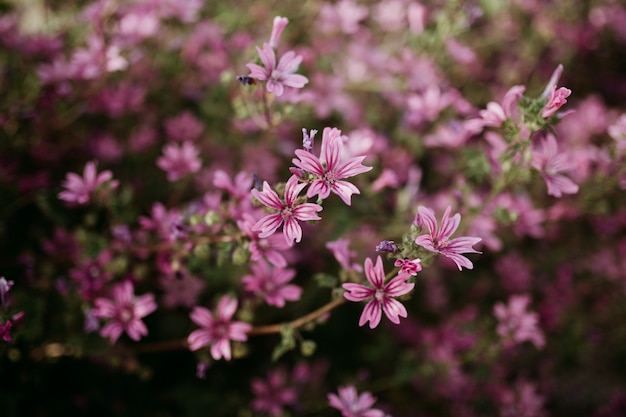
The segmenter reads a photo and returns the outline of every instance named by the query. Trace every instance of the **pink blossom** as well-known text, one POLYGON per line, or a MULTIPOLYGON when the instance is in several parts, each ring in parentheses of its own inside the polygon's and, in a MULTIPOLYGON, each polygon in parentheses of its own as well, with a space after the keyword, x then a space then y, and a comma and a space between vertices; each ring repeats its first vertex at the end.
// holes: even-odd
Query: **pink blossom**
POLYGON ((287 25, 289 21, 286 17, 275 16, 273 23, 272 31, 269 42, 269 46, 274 49, 276 49, 278 45, 282 33, 287 25))
POLYGON ((369 13, 367 7, 361 6, 352 0, 340 0, 335 4, 323 3, 320 9, 319 25, 322 31, 329 32, 337 30, 349 35, 357 32, 359 28, 359 22, 367 17, 369 13))
POLYGON ((285 185, 284 202, 279 198, 277 193, 271 189, 267 181, 264 182, 262 193, 255 189, 251 191, 254 197, 264 205, 279 212, 265 216, 255 223, 252 230, 261 231, 258 237, 263 238, 271 236, 282 225, 283 227, 283 234, 288 245, 292 247, 294 239, 298 244, 302 237, 302 229, 297 221, 308 221, 321 219, 316 213, 322 210, 322 207, 317 204, 309 203, 304 203, 298 204, 298 195, 307 184, 298 184, 298 178, 292 175, 285 185))
POLYGON ((359 395, 355 387, 351 385, 347 386, 341 387, 338 388, 338 395, 330 392, 327 396, 330 406, 335 408, 341 411, 343 417, 384 417, 385 413, 381 410, 372 408, 377 399, 369 392, 365 392, 359 395))
POLYGON ((555 70, 542 94, 542 97, 547 98, 547 102, 542 111, 541 117, 546 118, 552 117, 560 107, 561 107, 567 102, 566 98, 571 94, 571 90, 563 87, 557 89, 556 86, 563 71, 563 66, 559 65, 555 70))
POLYGON ((163 155, 157 159, 157 165, 162 169, 167 172, 167 179, 172 182, 176 181, 191 173, 199 171, 202 165, 202 163, 198 156, 198 151, 192 143, 186 141, 179 146, 175 144, 168 144, 163 149, 163 155))
POLYGON ((120 183, 116 180, 112 180, 112 175, 111 171, 104 171, 98 174, 96 162, 91 161, 87 163, 84 169, 82 177, 74 173, 68 173, 63 184, 65 190, 59 193, 58 197, 72 205, 85 205, 90 201, 95 191, 100 186, 109 190, 115 189, 120 183))
POLYGON ((268 305, 272 305, 280 308, 284 307, 286 301, 298 301, 302 293, 302 288, 292 284, 287 284, 295 277, 296 271, 292 269, 286 269, 278 267, 272 269, 264 260, 250 265, 253 274, 244 276, 242 280, 245 290, 262 297, 268 305))
POLYGON ((344 292, 344 297, 350 301, 359 302, 372 298, 366 305, 360 318, 359 326, 362 326, 369 321, 369 326, 372 330, 380 323, 383 311, 389 320, 396 324, 400 322, 399 317, 407 318, 407 310, 401 303, 392 297, 396 297, 409 293, 413 288, 415 284, 406 282, 411 276, 402 272, 385 284, 385 273, 383 267, 382 260, 379 255, 375 266, 371 259, 367 258, 364 264, 366 278, 374 288, 360 284, 352 283, 346 283, 341 286, 348 292, 344 292))
POLYGON ((560 197, 564 194, 577 194, 579 187, 571 179, 562 174, 571 170, 571 165, 566 154, 560 153, 559 155, 556 139, 553 134, 548 134, 541 140, 541 150, 532 152, 532 166, 540 172, 548 188, 548 194, 556 197, 560 197))
POLYGON ((269 372, 266 381, 258 378, 254 378, 251 383, 255 398, 252 402, 252 409, 257 412, 265 412, 274 417, 278 417, 283 415, 283 407, 295 404, 299 395, 293 385, 288 382, 285 373, 282 369, 269 372))
POLYGON ((421 260, 418 258, 412 260, 406 259, 399 259, 394 262, 394 266, 400 268, 402 273, 414 276, 422 270, 421 260))
POLYGON ((323 132, 320 158, 302 149, 298 149, 294 152, 299 159, 294 158, 292 162, 295 166, 314 176, 307 193, 308 198, 318 195, 322 199, 327 199, 331 191, 339 196, 347 205, 351 205, 351 194, 361 194, 357 187, 348 182, 342 180, 371 170, 373 168, 361 165, 365 156, 354 157, 340 163, 340 159, 343 149, 343 143, 340 129, 326 127, 323 132))
POLYGON ((538 313, 526 311, 527 307, 531 300, 529 295, 514 295, 509 298, 508 305, 501 303, 497 303, 494 307, 494 314, 498 320, 497 333, 502 337, 504 346, 510 346, 521 343, 525 341, 529 341, 539 348, 543 347, 545 343, 544 335, 538 324, 538 313))
POLYGON ((231 352, 230 341, 247 341, 247 334, 252 328, 251 324, 231 320, 236 311, 238 302, 237 300, 225 295, 219 300, 216 310, 215 317, 208 309, 196 306, 189 317, 201 328, 192 332, 188 337, 188 341, 190 350, 194 351, 210 344, 210 349, 211 355, 216 361, 223 357, 227 360, 231 360, 231 352))
POLYGON ((174 141, 182 142, 185 141, 194 141, 202 134, 204 127, 202 123, 189 111, 186 111, 176 116, 169 118, 165 121, 165 128, 168 138, 174 141))
POLYGON ((137 341, 143 336, 148 335, 148 330, 141 319, 156 310, 157 304, 155 303, 153 294, 145 294, 135 298, 133 285, 129 280, 117 285, 113 289, 113 299, 99 298, 95 300, 93 314, 99 318, 111 319, 99 332, 104 337, 109 337, 112 345, 114 344, 124 331, 132 339, 137 341))
POLYGON ((415 223, 418 225, 427 227, 428 233, 417 237, 415 243, 423 247, 428 250, 441 254, 453 260, 461 271, 463 266, 468 269, 472 269, 473 265, 471 261, 461 254, 466 253, 480 253, 471 247, 482 240, 476 237, 462 237, 449 239, 459 226, 461 218, 459 213, 449 218, 451 207, 446 209, 442 218, 440 227, 437 226, 437 222, 433 210, 419 205, 415 223))
POLYGON ((159 279, 159 286, 163 289, 162 302, 163 306, 170 308, 181 307, 190 308, 196 305, 198 297, 206 286, 206 282, 202 279, 191 276, 187 273, 182 273, 180 277, 162 276, 159 279))
POLYGON ((331 251, 344 271, 351 271, 362 272, 362 266, 352 261, 356 255, 355 251, 349 251, 350 240, 345 238, 343 238, 335 241, 327 242, 325 246, 331 251))
POLYGON ((249 248, 251 254, 250 261, 257 262, 265 258, 271 264, 277 267, 284 268, 288 264, 281 252, 289 248, 284 238, 279 235, 274 234, 266 238, 259 238, 259 232, 252 229, 256 222, 255 218, 249 213, 244 213, 241 220, 237 220, 237 224, 241 231, 247 235, 250 239, 249 248))
POLYGON ((281 96, 284 91, 284 87, 301 88, 308 83, 308 79, 304 76, 299 74, 294 74, 302 60, 302 56, 296 55, 294 51, 289 51, 284 54, 276 66, 276 56, 274 50, 269 44, 265 43, 263 49, 257 48, 259 56, 264 66, 262 66, 252 63, 246 65, 251 70, 250 77, 263 81, 267 81, 266 86, 267 91, 272 92, 277 96, 281 96))
POLYGON ((500 417, 541 417, 545 416, 544 404, 545 400, 543 396, 539 395, 536 387, 533 383, 521 380, 516 383, 514 389, 503 392, 500 396, 500 417))

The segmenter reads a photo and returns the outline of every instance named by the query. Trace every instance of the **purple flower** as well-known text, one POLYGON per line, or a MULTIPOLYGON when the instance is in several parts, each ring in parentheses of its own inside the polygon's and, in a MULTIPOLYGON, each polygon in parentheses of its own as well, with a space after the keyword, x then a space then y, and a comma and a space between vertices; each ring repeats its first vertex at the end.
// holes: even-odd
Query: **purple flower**
POLYGON ((544 347, 545 342, 543 331, 538 327, 538 313, 526 311, 527 307, 531 300, 528 295, 514 295, 509 298, 508 305, 501 303, 497 303, 494 307, 494 314, 498 320, 497 332, 503 339, 504 346, 511 346, 528 340, 538 348, 544 347))
POLYGON ((261 231, 259 238, 265 238, 271 235, 283 224, 283 233, 285 240, 289 246, 293 246, 293 241, 300 242, 302 237, 302 229, 297 221, 308 221, 321 219, 316 213, 322 210, 322 207, 316 204, 308 203, 297 204, 297 199, 299 194, 307 184, 298 184, 298 177, 292 176, 286 183, 284 195, 284 202, 279 198, 277 193, 271 189, 266 180, 263 184, 263 191, 260 192, 255 189, 251 190, 253 196, 257 199, 264 205, 270 208, 278 211, 278 213, 266 215, 254 224, 253 230, 261 231))
POLYGON ((114 189, 119 185, 118 181, 112 179, 112 175, 111 171, 104 171, 98 174, 95 162, 92 161, 87 163, 84 169, 82 177, 75 173, 68 173, 63 184, 65 190, 58 194, 59 199, 63 200, 73 205, 83 205, 87 204, 98 187, 108 182, 107 187, 109 190, 114 189))
POLYGON ((343 149, 343 143, 340 130, 326 127, 323 132, 320 159, 307 151, 299 149, 294 152, 299 159, 294 158, 292 161, 295 166, 315 176, 309 187, 307 194, 308 198, 318 195, 322 199, 326 199, 331 191, 339 196, 347 205, 351 205, 351 195, 361 193, 353 184, 342 180, 371 170, 373 168, 361 165, 366 156, 353 157, 344 162, 339 162, 343 149))
POLYGON ((302 56, 296 55, 293 51, 289 51, 283 55, 276 66, 276 56, 274 50, 269 44, 265 43, 263 49, 257 48, 259 56, 264 66, 262 66, 252 63, 246 65, 251 70, 250 77, 260 80, 266 80, 266 87, 267 91, 272 92, 277 96, 281 96, 284 91, 284 87, 301 88, 308 83, 308 78, 302 75, 294 74, 302 60, 302 56))
POLYGON ((571 179, 563 175, 564 172, 568 172, 571 168, 571 164, 568 160, 566 154, 559 154, 556 139, 552 134, 547 134, 545 138, 541 141, 541 151, 533 151, 532 166, 540 172, 548 188, 548 194, 558 198, 565 194, 576 194, 580 188, 571 179))
POLYGON ((113 289, 113 299, 97 298, 94 303, 95 304, 93 314, 99 318, 111 319, 99 332, 104 337, 109 337, 112 345, 114 344, 124 331, 132 339, 137 341, 143 336, 148 335, 148 330, 141 319, 156 310, 157 306, 153 294, 145 294, 135 298, 133 285, 129 280, 117 285, 113 289))
POLYGON ((0 323, 0 338, 6 342, 11 342, 12 340, 11 336, 10 331, 12 327, 12 322, 8 319, 5 324, 0 323))
POLYGON ((8 303, 8 299, 7 295, 9 291, 14 284, 14 282, 10 280, 8 282, 4 277, 0 277, 0 306, 4 306, 6 307, 8 303))
POLYGON ((415 221, 417 225, 425 226, 429 233, 417 237, 415 241, 416 244, 423 247, 428 250, 441 254, 453 260, 461 271, 463 266, 468 269, 472 269, 474 264, 461 253, 480 253, 471 247, 482 240, 476 237, 461 237, 450 240, 450 238, 459 226, 461 217, 458 213, 450 218, 449 216, 451 208, 446 209, 442 218, 440 227, 438 228, 436 219, 433 210, 419 205, 417 215, 415 221))
POLYGON ((399 247, 394 243, 394 241, 387 240, 383 240, 375 247, 375 251, 377 252, 390 253, 395 253, 399 251, 399 247))
POLYGON ((385 284, 385 273, 383 267, 382 260, 379 255, 375 266, 370 258, 366 259, 364 264, 365 272, 367 279, 374 288, 360 284, 352 283, 346 283, 342 285, 345 290, 344 297, 350 301, 359 302, 372 298, 366 305, 359 320, 359 326, 363 326, 368 320, 370 329, 374 328, 380 323, 383 311, 388 319, 394 323, 399 324, 399 317, 407 318, 407 310, 400 302, 390 297, 397 297, 406 294, 413 289, 414 284, 406 282, 411 276, 401 272, 395 277, 385 284))
POLYGON ((210 349, 211 355, 216 361, 223 357, 227 360, 231 360, 231 353, 230 340, 247 341, 247 333, 253 328, 249 323, 233 321, 231 320, 237 308, 238 301, 228 296, 223 296, 218 303, 215 316, 206 308, 196 306, 193 310, 190 316, 193 321, 202 328, 192 332, 188 337, 188 341, 190 350, 194 351, 210 344, 210 349))
POLYGON ((253 293, 258 296, 262 296, 267 304, 276 306, 280 308, 284 307, 286 301, 295 301, 299 300, 302 293, 302 288, 292 284, 286 284, 293 279, 295 275, 295 270, 291 269, 275 268, 270 268, 268 264, 264 261, 252 263, 250 267, 253 274, 244 276, 242 280, 245 290, 253 293))
POLYGON ((377 400, 370 392, 365 392, 359 395, 354 386, 350 385, 351 386, 339 387, 338 390, 338 396, 330 392, 327 396, 330 406, 331 406, 341 411, 343 417, 383 417, 386 415, 382 410, 371 408, 377 400))
POLYGON ((179 147, 175 144, 168 144, 163 149, 163 156, 157 159, 157 163, 158 167, 167 172, 167 178, 170 182, 174 182, 188 174, 199 171, 202 165, 202 163, 198 156, 198 151, 192 143, 185 141, 179 147))

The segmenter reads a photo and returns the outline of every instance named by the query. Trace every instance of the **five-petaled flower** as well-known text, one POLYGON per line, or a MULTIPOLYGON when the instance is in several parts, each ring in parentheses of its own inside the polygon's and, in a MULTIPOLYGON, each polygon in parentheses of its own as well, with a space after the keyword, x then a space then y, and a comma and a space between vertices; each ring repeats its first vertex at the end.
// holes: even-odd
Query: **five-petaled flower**
POLYGON ((264 66, 252 63, 246 65, 251 70, 249 76, 258 80, 266 81, 266 88, 268 92, 272 92, 277 96, 281 96, 284 91, 284 87, 301 88, 308 83, 308 78, 299 74, 294 74, 302 60, 302 56, 296 54, 292 51, 286 52, 280 59, 277 66, 275 51, 268 43, 264 43, 263 49, 257 48, 258 54, 264 66))
POLYGON ((461 254, 466 253, 479 253, 472 246, 483 239, 476 237, 462 237, 449 239, 459 226, 461 218, 459 212, 449 218, 451 208, 449 206, 445 211, 439 228, 437 223, 433 210, 419 205, 417 215, 415 221, 417 225, 425 226, 429 233, 418 236, 415 241, 416 244, 423 247, 428 250, 441 254, 453 260, 461 271, 463 266, 468 269, 472 269, 473 265, 471 261, 461 254))
POLYGON ((280 308, 284 307, 286 301, 295 301, 299 300, 302 293, 302 288, 296 285, 288 284, 295 276, 296 271, 292 269, 287 269, 279 267, 271 268, 266 261, 261 260, 250 265, 252 274, 242 277, 242 283, 246 290, 264 298, 267 304, 276 306, 280 308))
POLYGON ((98 187, 107 183, 108 189, 114 189, 119 185, 118 181, 112 179, 112 175, 111 171, 104 171, 98 174, 95 162, 91 161, 85 165, 82 177, 75 173, 70 172, 66 176, 63 186, 65 190, 58 194, 58 198, 74 205, 83 205, 87 204, 98 187))
POLYGON ((558 147, 556 139, 553 134, 548 134, 541 140, 541 150, 533 151, 532 158, 532 166, 539 171, 547 186, 548 195, 556 197, 560 197, 564 194, 576 194, 580 188, 572 180, 563 174, 571 170, 572 166, 566 154, 558 152, 558 147))
POLYGON ((232 317, 236 311, 238 303, 237 300, 225 295, 220 300, 217 305, 215 318, 208 309, 196 306, 193 310, 190 316, 193 321, 202 328, 192 332, 187 339, 190 350, 194 351, 211 344, 210 352, 212 357, 217 360, 223 357, 227 360, 231 360, 231 352, 230 341, 247 341, 247 334, 252 328, 251 324, 243 322, 232 321, 232 317))
POLYGON ((326 127, 323 132, 320 158, 305 150, 299 149, 295 151, 296 157, 292 161, 295 166, 315 176, 309 187, 307 194, 308 198, 318 195, 322 199, 326 199, 331 191, 339 196, 347 205, 351 205, 351 194, 361 194, 357 187, 350 183, 342 180, 371 170, 373 168, 362 165, 365 156, 354 157, 340 163, 340 159, 343 151, 343 142, 340 129, 326 127))
POLYGON ((331 406, 341 411, 343 417, 384 417, 385 414, 382 410, 371 408, 377 400, 370 392, 365 392, 359 395, 355 387, 350 385, 348 386, 338 388, 338 395, 330 392, 327 396, 330 406, 331 406))
POLYGON ((400 320, 399 317, 407 318, 407 311, 403 304, 391 297, 397 297, 409 293, 413 288, 415 284, 406 282, 411 276, 401 271, 398 275, 385 284, 385 274, 381 257, 378 256, 375 266, 370 258, 366 259, 364 264, 365 274, 372 287, 354 283, 346 283, 342 285, 345 290, 344 297, 350 301, 358 302, 371 299, 366 305, 361 315, 358 326, 362 326, 369 321, 369 326, 372 330, 380 323, 383 311, 391 322, 399 324, 400 320))
POLYGON ((157 305, 154 299, 154 295, 150 293, 135 297, 133 285, 130 281, 126 281, 115 286, 112 291, 114 296, 111 300, 103 298, 97 298, 94 303, 93 314, 99 318, 111 319, 99 332, 104 337, 109 337, 111 344, 114 344, 124 331, 132 339, 137 341, 143 336, 148 335, 148 330, 141 319, 156 310, 157 305))
POLYGON ((303 183, 299 184, 297 176, 292 176, 286 183, 284 194, 284 202, 281 200, 276 192, 270 188, 269 184, 265 181, 263 184, 263 191, 259 191, 255 189, 251 190, 253 196, 257 199, 264 205, 270 208, 278 211, 278 213, 270 214, 265 216, 255 223, 252 229, 257 231, 261 231, 259 238, 266 238, 270 236, 283 224, 283 233, 285 240, 289 246, 293 246, 293 241, 300 242, 302 237, 302 229, 297 221, 308 221, 321 219, 316 213, 323 209, 320 205, 312 203, 307 203, 297 204, 298 195, 307 184, 303 183))

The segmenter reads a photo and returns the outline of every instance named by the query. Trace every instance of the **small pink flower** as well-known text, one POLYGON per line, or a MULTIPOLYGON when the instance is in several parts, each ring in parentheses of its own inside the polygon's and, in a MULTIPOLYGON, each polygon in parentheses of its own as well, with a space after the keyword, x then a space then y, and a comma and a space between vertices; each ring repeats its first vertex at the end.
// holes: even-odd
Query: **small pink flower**
POLYGON ((281 96, 284 91, 284 87, 301 88, 308 83, 308 78, 299 74, 294 74, 302 60, 302 56, 296 55, 293 51, 289 51, 283 55, 277 65, 276 62, 276 56, 273 48, 269 44, 265 43, 263 49, 257 48, 259 56, 264 66, 262 66, 252 63, 246 65, 251 71, 249 76, 262 81, 266 81, 266 88, 268 92, 272 92, 277 96, 281 96))
POLYGON ((352 283, 346 283, 342 285, 345 290, 344 297, 350 301, 359 302, 372 298, 366 305, 360 318, 359 326, 362 326, 369 321, 369 326, 372 330, 380 323, 383 311, 391 322, 399 324, 400 320, 399 317, 407 318, 407 310, 401 303, 392 297, 396 297, 409 293, 413 288, 415 284, 406 282, 411 276, 401 272, 395 277, 385 284, 385 273, 383 267, 382 260, 379 255, 375 266, 371 259, 367 258, 364 264, 365 272, 367 279, 374 288, 360 284, 352 283))
POLYGON ((337 388, 339 396, 330 392, 327 396, 330 406, 341 411, 343 417, 384 417, 385 413, 381 410, 372 408, 377 399, 369 392, 365 392, 359 395, 355 387, 351 385, 347 386, 337 388))
POLYGON ((269 305, 273 305, 280 308, 284 307, 286 301, 298 301, 302 293, 302 288, 292 284, 288 284, 294 277, 296 273, 294 269, 274 268, 270 268, 268 264, 264 261, 260 261, 250 265, 253 274, 244 276, 242 280, 245 290, 253 293, 264 298, 265 302, 269 305))
POLYGON ((538 314, 534 312, 530 312, 526 310, 531 300, 528 295, 514 295, 509 298, 508 305, 501 303, 497 303, 494 307, 494 314, 498 320, 497 332, 502 338, 505 346, 510 346, 521 343, 528 340, 538 348, 544 347, 545 343, 544 335, 538 324, 538 314))
POLYGON ((343 238, 331 242, 327 242, 325 246, 331 251, 342 268, 346 271, 351 271, 362 272, 362 266, 352 261, 357 253, 349 249, 350 241, 351 240, 343 238))
POLYGON ((555 70, 541 96, 548 99, 548 100, 540 116, 544 118, 549 118, 553 116, 559 108, 563 106, 567 102, 566 98, 571 94, 571 90, 563 87, 557 89, 556 86, 563 71, 563 66, 559 65, 555 70))
POLYGON ((116 180, 112 180, 112 175, 111 171, 104 171, 98 174, 95 162, 92 161, 87 163, 84 169, 82 177, 74 173, 68 173, 63 184, 65 190, 58 194, 59 199, 63 200, 73 205, 85 205, 90 201, 94 193, 99 186, 106 186, 107 190, 115 189, 120 183, 116 180))
POLYGON ((237 300, 227 296, 223 296, 218 303, 215 316, 206 308, 196 306, 193 310, 190 316, 193 321, 202 328, 192 332, 188 337, 188 341, 190 350, 194 351, 210 344, 210 349, 211 355, 216 361, 223 357, 227 360, 231 360, 231 352, 230 341, 247 341, 247 334, 252 328, 251 324, 243 322, 232 321, 232 317, 236 311, 238 305, 237 300))
POLYGON ((461 271, 463 266, 468 269, 472 269, 473 265, 471 261, 461 254, 466 253, 480 253, 471 247, 482 240, 476 237, 462 237, 449 239, 459 226, 461 217, 458 213, 450 218, 449 216, 451 208, 446 209, 442 218, 440 227, 438 227, 436 219, 432 210, 423 206, 419 206, 417 215, 415 221, 417 225, 425 226, 429 233, 417 237, 415 241, 416 244, 423 247, 428 250, 441 254, 453 260, 461 271))
POLYGON ((92 313, 99 318, 111 319, 99 332, 104 337, 109 337, 112 345, 114 344, 124 331, 132 339, 137 341, 143 336, 148 335, 148 330, 141 319, 156 310, 157 304, 155 303, 153 294, 145 294, 135 298, 133 285, 129 280, 117 285, 113 289, 113 297, 111 300, 103 298, 97 298, 94 303, 95 307, 92 313))
POLYGON ((422 270, 421 260, 418 258, 412 260, 406 259, 399 259, 395 261, 394 266, 401 268, 402 273, 414 276, 422 270))
POLYGON ((340 163, 340 159, 343 149, 343 142, 340 129, 326 127, 323 132, 320 159, 311 153, 301 149, 296 150, 295 154, 299 159, 294 158, 292 162, 295 166, 315 176, 306 195, 310 198, 318 194, 321 199, 327 199, 331 191, 339 196, 347 205, 351 205, 351 194, 361 194, 357 187, 350 183, 342 180, 371 170, 373 168, 362 165, 365 156, 354 157, 340 163))
POLYGON ((167 179, 171 182, 176 181, 191 173, 199 171, 202 165, 202 163, 198 156, 198 151, 192 143, 186 141, 179 146, 175 144, 169 144, 164 147, 163 152, 163 156, 157 159, 157 165, 163 170, 167 172, 167 179))
POLYGON ((579 189, 578 185, 563 174, 571 170, 572 165, 569 161, 567 155, 563 153, 558 153, 558 146, 555 138, 552 134, 548 134, 541 140, 541 150, 532 152, 532 166, 540 172, 547 186, 548 194, 558 198, 565 194, 576 194, 579 189))
POLYGON ((265 180, 262 193, 255 189, 251 191, 254 197, 259 200, 262 204, 270 208, 278 211, 278 213, 267 215, 256 222, 252 229, 260 232, 259 237, 264 238, 271 236, 282 224, 283 228, 283 233, 285 240, 289 246, 293 246, 293 241, 300 242, 302 237, 302 229, 297 221, 308 221, 321 219, 316 213, 322 210, 322 207, 316 204, 308 203, 297 204, 298 195, 307 184, 298 184, 298 177, 292 176, 286 183, 283 202, 276 192, 270 188, 269 184, 265 180))
POLYGON ((266 381, 258 378, 254 378, 251 383, 255 398, 252 402, 252 407, 254 411, 262 413, 265 412, 274 417, 278 417, 283 415, 284 407, 294 405, 298 399, 298 393, 292 382, 287 380, 284 370, 279 369, 268 373, 266 381))
POLYGON ((171 140, 180 142, 187 141, 194 141, 201 135, 204 129, 202 122, 195 117, 191 112, 186 111, 178 115, 170 118, 165 121, 165 128, 167 136, 171 140))

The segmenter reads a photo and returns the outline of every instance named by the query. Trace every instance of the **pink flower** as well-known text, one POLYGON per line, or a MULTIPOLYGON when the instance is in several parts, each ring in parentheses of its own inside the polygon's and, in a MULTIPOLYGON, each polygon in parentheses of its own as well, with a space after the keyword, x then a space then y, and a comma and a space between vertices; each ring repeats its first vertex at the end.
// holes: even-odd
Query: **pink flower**
POLYGON ((544 408, 545 398, 537 393, 536 385, 531 382, 521 380, 516 382, 515 386, 513 390, 507 390, 500 394, 500 417, 542 417, 546 415, 544 408))
POLYGON ((296 272, 292 269, 272 268, 264 261, 254 263, 250 265, 253 275, 247 275, 242 278, 242 282, 246 291, 254 293, 255 295, 263 297, 266 303, 280 308, 284 307, 286 301, 296 301, 300 299, 302 292, 302 288, 292 284, 286 284, 294 278, 296 272))
POLYGON ((272 31, 269 42, 269 46, 274 49, 276 49, 278 45, 281 35, 288 23, 288 19, 284 17, 277 16, 274 18, 272 31))
POLYGON ((359 395, 354 386, 350 385, 351 386, 339 387, 338 390, 338 396, 330 392, 327 396, 330 406, 331 406, 341 411, 343 417, 383 417, 386 415, 382 410, 371 408, 377 400, 370 392, 365 392, 359 395))
POLYGON ((188 337, 188 341, 190 350, 194 351, 210 344, 210 349, 211 355, 216 361, 223 357, 227 360, 231 360, 231 353, 230 340, 241 341, 247 341, 247 333, 253 328, 249 323, 233 321, 231 320, 237 308, 237 300, 227 296, 223 296, 218 303, 216 311, 215 317, 205 308, 196 306, 193 310, 190 316, 193 321, 202 328, 192 332, 188 337))
POLYGON ((277 193, 271 189, 267 181, 264 182, 262 193, 255 189, 251 191, 254 197, 259 200, 262 204, 270 208, 278 211, 278 213, 267 215, 255 223, 252 230, 261 231, 259 238, 265 238, 271 235, 283 224, 283 233, 285 240, 289 246, 293 246, 293 241, 300 242, 302 237, 302 229, 297 221, 308 221, 321 219, 316 213, 322 210, 322 207, 316 204, 308 203, 297 204, 298 195, 307 184, 298 184, 298 177, 292 176, 286 183, 284 195, 284 202, 279 198, 277 193))
POLYGON ((98 174, 95 162, 92 161, 87 163, 84 169, 82 177, 74 173, 68 173, 63 184, 65 190, 58 194, 59 199, 63 200, 73 205, 84 205, 89 203, 93 194, 99 186, 106 184, 106 190, 116 189, 120 182, 112 179, 112 175, 111 171, 104 171, 98 174))
POLYGON ((564 194, 577 194, 579 187, 571 179, 563 175, 564 172, 570 171, 571 165, 566 154, 559 154, 556 139, 552 134, 547 134, 541 143, 541 150, 533 152, 532 166, 540 172, 548 188, 548 194, 556 197, 560 197, 564 194))
POLYGON ((505 346, 510 346, 521 343, 525 341, 529 341, 539 348, 543 347, 545 343, 544 335, 538 324, 538 314, 534 312, 530 312, 526 311, 527 307, 531 300, 528 295, 514 295, 509 298, 508 306, 502 303, 497 303, 494 307, 494 314, 498 320, 497 332, 502 338, 505 346))
POLYGON ((277 267, 284 268, 288 264, 281 252, 289 248, 283 237, 275 234, 263 239, 259 238, 259 232, 252 229, 256 221, 250 214, 244 213, 241 220, 237 220, 237 224, 241 231, 247 235, 250 239, 249 248, 251 254, 250 261, 257 262, 265 258, 271 264, 277 267))
POLYGON ((262 380, 258 378, 254 378, 251 383, 255 398, 252 402, 252 407, 254 411, 262 413, 266 412, 273 417, 277 417, 283 414, 283 407, 294 405, 297 401, 298 397, 298 393, 291 381, 288 382, 284 371, 280 369, 268 372, 267 381, 262 380))
POLYGON ((342 268, 346 271, 352 271, 361 272, 363 268, 359 264, 352 262, 356 254, 355 252, 349 250, 350 240, 343 238, 331 242, 327 242, 325 246, 331 251, 342 268))
POLYGON ((471 247, 482 240, 481 238, 473 237, 461 237, 450 240, 450 238, 459 226, 461 217, 458 213, 450 218, 449 216, 451 208, 449 206, 445 211, 441 221, 441 226, 438 228, 436 219, 433 210, 419 205, 417 215, 415 221, 417 225, 425 226, 429 233, 417 237, 415 241, 416 244, 423 247, 428 250, 441 254, 453 260, 461 271, 463 266, 468 269, 472 269, 474 264, 461 253, 480 253, 471 247))
POLYGON ((259 56, 264 66, 262 66, 252 63, 246 64, 251 72, 249 76, 262 81, 266 80, 266 87, 267 91, 272 92, 277 96, 281 96, 284 91, 284 87, 301 88, 308 83, 308 78, 302 75, 294 74, 302 60, 302 56, 296 54, 292 51, 285 53, 276 66, 276 56, 274 50, 269 44, 265 43, 262 50, 257 47, 259 56))
POLYGON ((195 146, 189 142, 183 142, 180 146, 173 144, 166 145, 163 150, 163 156, 157 159, 157 165, 162 169, 167 172, 167 179, 171 182, 176 181, 191 173, 199 171, 202 165, 202 163, 198 156, 198 152, 195 146))
POLYGON ((109 337, 112 345, 114 344, 124 331, 132 339, 137 341, 143 336, 148 335, 148 330, 141 319, 156 310, 157 304, 155 303, 153 294, 145 294, 135 298, 133 285, 129 280, 117 285, 113 289, 113 299, 97 298, 94 303, 95 307, 92 313, 99 318, 111 319, 99 332, 104 337, 109 337))
POLYGON ((406 259, 399 259, 395 261, 394 266, 401 268, 402 273, 414 276, 422 270, 421 260, 418 258, 412 260, 406 259))
POLYGON ((343 143, 340 130, 326 127, 323 132, 320 159, 307 151, 299 149, 294 152, 299 159, 294 158, 292 161, 295 166, 313 175, 315 179, 311 183, 307 193, 308 198, 318 195, 322 199, 326 199, 331 191, 339 196, 347 205, 351 205, 351 195, 361 193, 353 184, 341 180, 373 169, 362 165, 365 156, 353 157, 344 162, 339 162, 343 149, 343 143))
POLYGON ((399 317, 407 318, 407 310, 400 302, 390 297, 397 297, 405 294, 413 289, 414 284, 406 282, 411 276, 401 272, 395 277, 385 284, 385 274, 382 263, 382 259, 379 255, 375 266, 370 258, 366 259, 364 265, 367 279, 374 288, 354 283, 347 283, 342 285, 345 290, 344 297, 350 301, 359 302, 372 298, 366 305, 360 318, 359 326, 362 326, 369 321, 369 326, 372 330, 380 323, 383 311, 391 322, 399 324, 399 317))
POLYGON ((557 89, 556 86, 563 71, 563 66, 559 65, 555 70, 541 96, 548 99, 548 100, 542 111, 541 116, 544 118, 548 118, 554 115, 558 109, 564 105, 567 101, 566 99, 571 94, 571 90, 563 87, 557 89))
POLYGON ((184 111, 184 112, 176 116, 169 118, 165 121, 165 128, 167 136, 171 140, 180 142, 187 141, 194 141, 202 134, 204 127, 202 123, 189 111, 184 111))

